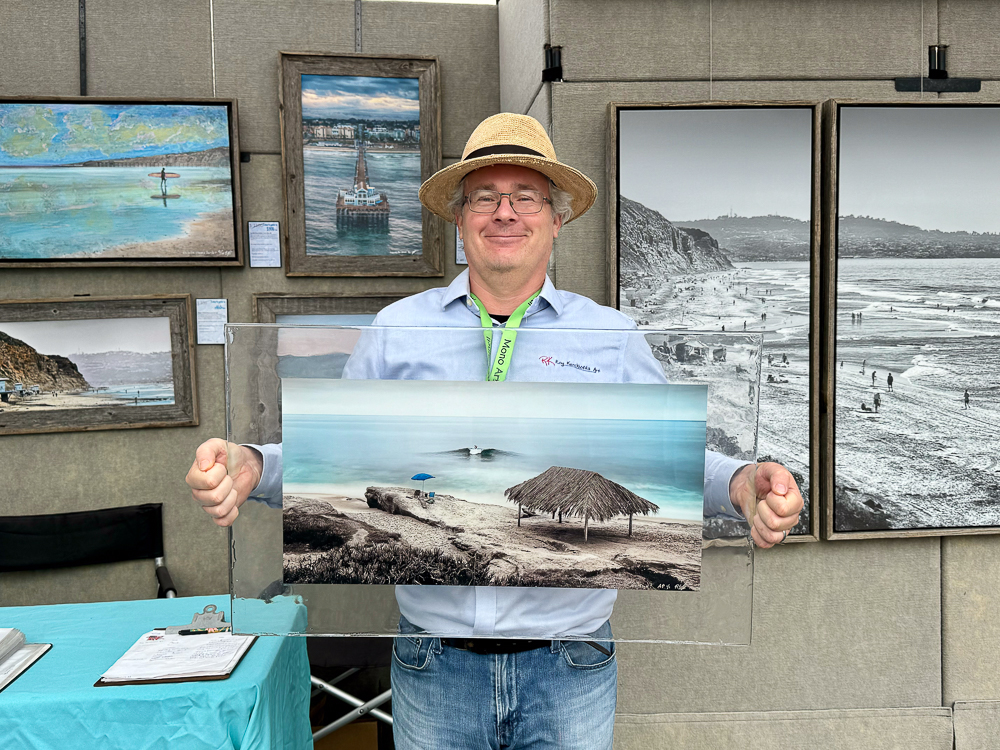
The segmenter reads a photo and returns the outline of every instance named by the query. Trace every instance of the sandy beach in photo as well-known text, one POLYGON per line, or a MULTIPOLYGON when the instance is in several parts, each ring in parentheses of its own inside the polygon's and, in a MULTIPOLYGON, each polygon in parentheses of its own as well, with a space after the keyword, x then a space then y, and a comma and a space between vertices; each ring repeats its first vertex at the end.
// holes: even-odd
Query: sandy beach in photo
POLYGON ((167 238, 150 242, 132 243, 96 252, 76 253, 60 256, 65 259, 124 258, 146 259, 155 258, 206 258, 235 257, 235 249, 233 237, 233 209, 223 210, 199 214, 198 218, 185 223, 183 236, 167 238))
MULTIPOLYGON (((412 489, 399 487, 370 487, 366 499, 316 493, 285 494, 285 581, 334 582, 325 578, 333 566, 324 566, 323 558, 330 558, 340 570, 349 569, 349 553, 374 554, 393 560, 417 550, 446 557, 446 567, 471 570, 469 583, 495 585, 641 589, 697 590, 700 584, 701 550, 701 523, 634 516, 632 537, 628 537, 629 517, 617 517, 604 522, 591 520, 585 543, 582 518, 564 518, 561 523, 547 515, 525 515, 518 526, 518 507, 471 502, 449 495, 437 495, 432 503, 412 489), (373 506, 375 497, 392 498, 389 510, 373 506)), ((404 575, 392 580, 335 580, 339 582, 417 583, 438 581, 408 580, 404 575)), ((405 561, 388 567, 388 576, 406 568, 405 561)))
POLYGON ((144 401, 163 403, 162 398, 142 398, 140 387, 139 394, 136 398, 123 398, 115 395, 99 392, 57 392, 55 396, 45 392, 24 398, 16 398, 8 402, 0 402, 0 412, 15 413, 35 412, 45 410, 55 410, 121 406, 144 405, 144 401))

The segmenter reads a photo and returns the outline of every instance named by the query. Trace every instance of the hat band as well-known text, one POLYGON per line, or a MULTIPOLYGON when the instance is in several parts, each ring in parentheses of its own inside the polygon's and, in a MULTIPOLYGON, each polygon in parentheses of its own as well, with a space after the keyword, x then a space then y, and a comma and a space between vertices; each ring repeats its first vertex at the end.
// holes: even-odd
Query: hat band
POLYGON ((528 155, 546 158, 542 153, 526 147, 515 145, 497 145, 478 149, 472 152, 462 159, 463 161, 486 156, 506 154, 513 155, 528 155))

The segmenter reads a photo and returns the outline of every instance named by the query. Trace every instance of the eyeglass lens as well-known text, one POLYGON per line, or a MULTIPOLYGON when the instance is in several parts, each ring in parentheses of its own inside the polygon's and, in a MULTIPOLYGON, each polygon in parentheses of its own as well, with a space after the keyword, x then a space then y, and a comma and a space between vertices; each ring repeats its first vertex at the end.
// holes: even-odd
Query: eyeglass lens
POLYGON ((519 214, 533 214, 541 211, 546 199, 540 192, 531 190, 516 191, 511 193, 502 193, 490 190, 474 190, 468 194, 467 199, 471 211, 478 213, 494 213, 498 208, 503 196, 508 196, 513 210, 519 214))

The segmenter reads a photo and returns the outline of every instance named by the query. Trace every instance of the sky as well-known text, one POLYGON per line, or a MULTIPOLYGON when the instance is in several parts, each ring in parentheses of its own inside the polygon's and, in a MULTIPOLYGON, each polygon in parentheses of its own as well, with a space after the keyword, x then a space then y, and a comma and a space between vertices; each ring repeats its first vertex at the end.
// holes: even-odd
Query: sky
POLYGON ((667 420, 706 421, 707 387, 698 385, 673 385, 489 382, 464 382, 312 379, 284 378, 282 382, 282 409, 285 414, 389 416, 466 417, 528 419, 562 418, 663 421, 667 420))
POLYGON ((324 118, 351 117, 371 119, 403 120, 408 119, 419 123, 419 80, 415 78, 396 78, 319 75, 301 75, 303 118, 324 118))
POLYGON ((807 221, 811 218, 812 108, 737 108, 712 109, 675 109, 621 110, 620 115, 620 194, 659 212, 671 222, 694 221, 728 214, 731 210, 741 216, 779 215, 807 221))
POLYGON ((62 165, 87 161, 192 152, 229 146, 228 114, 226 105, 100 105, 69 103, 34 104, 20 103, 0 103, 0 167, 62 165))
POLYGON ((885 219, 932 230, 955 231, 1000 232, 1000 107, 944 107, 934 105, 921 107, 840 107, 839 215, 859 215, 885 219))
POLYGON ((119 350, 146 353, 171 351, 169 321, 167 317, 149 318, 125 318, 18 322, 0 322, 0 331, 24 342, 36 349, 40 354, 68 356, 81 353, 97 353, 119 350))

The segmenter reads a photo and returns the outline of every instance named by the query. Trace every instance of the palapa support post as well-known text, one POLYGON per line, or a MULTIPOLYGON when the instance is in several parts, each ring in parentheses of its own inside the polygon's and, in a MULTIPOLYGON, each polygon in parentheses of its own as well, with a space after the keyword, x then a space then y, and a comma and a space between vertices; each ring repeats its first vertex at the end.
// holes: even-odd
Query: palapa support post
POLYGON ((518 508, 518 514, 517 525, 519 526, 521 525, 522 507, 521 503, 519 503, 518 508))
POLYGON ((588 538, 589 513, 585 513, 584 536, 584 541, 586 542, 588 538))
POLYGON ((633 515, 631 512, 629 515, 629 525, 628 536, 631 537, 632 535, 632 531, 633 515))

